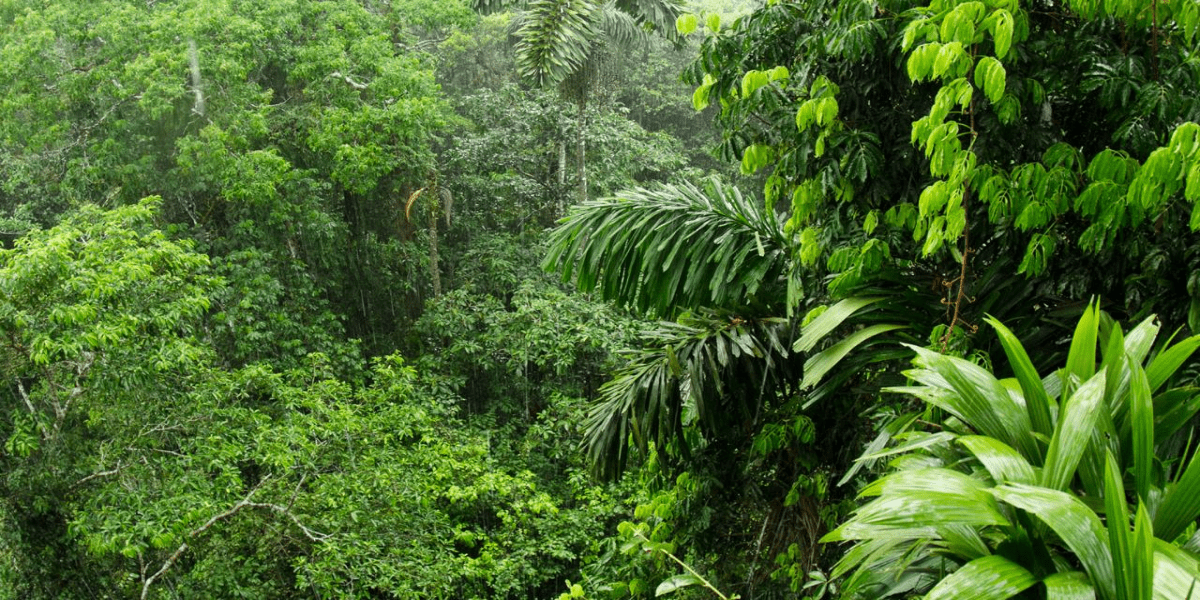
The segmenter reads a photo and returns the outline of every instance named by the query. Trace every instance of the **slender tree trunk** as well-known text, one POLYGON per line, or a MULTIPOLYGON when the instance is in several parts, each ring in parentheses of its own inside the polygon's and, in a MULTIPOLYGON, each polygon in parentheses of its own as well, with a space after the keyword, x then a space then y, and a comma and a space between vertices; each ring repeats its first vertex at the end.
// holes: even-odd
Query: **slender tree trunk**
POLYGON ((560 136, 558 142, 558 159, 556 200, 557 211, 556 218, 565 215, 564 194, 566 179, 565 171, 567 167, 566 132, 560 127, 560 136))
POLYGON ((439 257, 439 243, 438 222, 440 202, 439 195, 436 189, 430 195, 429 227, 430 229, 430 254, 429 258, 430 272, 433 289, 433 294, 435 298, 441 295, 441 287, 439 257))
POLYGON ((578 176, 578 188, 579 202, 581 203, 586 201, 588 197, 588 188, 586 166, 586 93, 581 93, 578 102, 577 156, 578 160, 577 170, 578 176))

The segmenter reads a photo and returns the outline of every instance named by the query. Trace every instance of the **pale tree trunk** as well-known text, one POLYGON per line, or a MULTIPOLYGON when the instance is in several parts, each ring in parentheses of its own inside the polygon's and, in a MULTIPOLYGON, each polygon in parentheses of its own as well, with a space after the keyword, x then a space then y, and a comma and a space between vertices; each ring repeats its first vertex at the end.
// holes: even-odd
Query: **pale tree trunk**
POLYGON ((578 179, 578 188, 579 202, 581 203, 586 201, 588 197, 588 188, 586 166, 586 138, 585 134, 586 128, 586 96, 581 93, 578 103, 579 112, 578 117, 577 147, 578 163, 577 167, 578 179))
POLYGON ((440 201, 436 189, 431 195, 429 217, 430 253, 429 260, 431 277, 434 297, 441 296, 441 287, 439 257, 439 243, 438 222, 440 201))
POLYGON ((557 211, 556 218, 565 215, 564 196, 563 192, 565 187, 567 162, 566 138, 566 133, 560 126, 560 137, 558 141, 558 158, 557 181, 558 186, 556 193, 557 211))

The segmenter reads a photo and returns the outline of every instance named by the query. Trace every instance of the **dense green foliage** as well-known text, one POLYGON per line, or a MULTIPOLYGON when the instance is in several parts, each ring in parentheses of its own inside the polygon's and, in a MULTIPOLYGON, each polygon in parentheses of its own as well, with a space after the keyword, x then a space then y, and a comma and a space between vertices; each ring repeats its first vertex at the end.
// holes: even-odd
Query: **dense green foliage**
POLYGON ((1200 593, 1196 359, 1200 325, 1200 10, 1193 0, 765 0, 5 0, 0 9, 0 598, 840 598, 915 597, 1172 599, 1200 593))

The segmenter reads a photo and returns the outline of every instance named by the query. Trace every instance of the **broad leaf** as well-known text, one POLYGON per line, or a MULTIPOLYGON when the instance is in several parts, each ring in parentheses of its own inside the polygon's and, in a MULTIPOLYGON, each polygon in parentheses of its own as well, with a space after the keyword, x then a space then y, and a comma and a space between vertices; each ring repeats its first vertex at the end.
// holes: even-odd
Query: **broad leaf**
POLYGON ((989 318, 985 320, 996 330, 1000 342, 1024 394, 1026 406, 1031 423, 1035 431, 1049 437, 1053 434, 1054 426, 1051 416, 1051 407, 1053 402, 1043 386, 1042 381, 1025 350, 1012 332, 997 320, 989 318))
POLYGON ((862 343, 879 334, 904 328, 907 326, 899 325, 876 324, 856 331, 832 346, 808 358, 804 366, 804 378, 801 384, 801 388, 809 388, 816 384, 828 373, 837 366, 842 359, 862 343))
POLYGON ((695 585, 699 585, 702 583, 700 579, 693 575, 689 574, 678 574, 664 581, 657 586, 655 593, 656 597, 665 596, 683 588, 695 585))
POLYGON ((1049 446, 1042 476, 1042 485, 1047 488, 1061 490, 1065 489, 1073 477, 1093 432, 1098 412, 1103 409, 1103 395, 1105 383, 1105 371, 1100 371, 1083 385, 1063 404, 1054 435, 1049 446))
POLYGON ((993 438, 982 436, 963 436, 957 441, 972 452, 987 470, 997 484, 1010 483, 1020 483, 1032 485, 1036 483, 1034 469, 1025 458, 1009 446, 993 438))
POLYGON ((1042 580, 1046 591, 1046 600, 1096 600, 1095 591, 1085 574, 1078 572, 1055 573, 1042 580))
POLYGON ((954 600, 968 597, 977 600, 1004 600, 1010 598, 1037 583, 1037 578, 1023 567, 1002 556, 992 555, 976 559, 968 563, 944 579, 926 595, 926 600, 954 600))
POLYGON ((827 309, 804 327, 801 337, 795 342, 793 349, 798 352, 809 352, 826 336, 850 317, 869 306, 884 299, 880 297, 855 297, 842 300, 827 309))
POLYGON ((1112 557, 1106 538, 1105 529, 1094 512, 1075 497, 1060 491, 1023 485, 1004 485, 991 490, 997 499, 1033 514, 1052 529, 1066 544, 1078 558, 1102 597, 1108 599, 1117 598, 1114 580, 1112 557))

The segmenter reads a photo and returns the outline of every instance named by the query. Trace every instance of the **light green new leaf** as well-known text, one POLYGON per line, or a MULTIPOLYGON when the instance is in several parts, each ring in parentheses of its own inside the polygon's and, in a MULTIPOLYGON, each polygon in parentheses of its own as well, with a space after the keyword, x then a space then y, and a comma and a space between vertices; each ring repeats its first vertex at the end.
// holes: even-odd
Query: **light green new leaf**
POLYGON ((699 20, 697 15, 690 13, 685 13, 678 16, 676 20, 676 29, 679 34, 684 35, 688 35, 697 29, 699 20))
POLYGON ((976 86, 984 91, 990 102, 996 103, 1003 97, 1006 87, 1006 71, 1003 65, 993 57, 983 56, 978 61, 975 67, 974 81, 976 86))
POLYGON ((1114 580, 1112 556, 1106 538, 1106 531, 1095 513, 1076 497, 1060 491, 1037 487, 1010 484, 995 488, 992 492, 997 499, 1033 514, 1053 530, 1079 559, 1094 584, 1099 590, 1102 598, 1111 599, 1117 598, 1114 580))
POLYGON ((994 12, 996 17, 994 22, 993 31, 992 30, 995 48, 995 53, 998 58, 1003 59, 1007 53, 1011 45, 1013 34, 1014 23, 1012 15, 1007 11, 999 9, 994 12))
POLYGON ((1042 485, 1047 488, 1064 491, 1072 479, 1092 435, 1099 411, 1103 405, 1106 376, 1104 371, 1100 371, 1079 388, 1064 404, 1058 420, 1055 432, 1048 449, 1042 476, 1042 485))
POLYGON ((1010 598, 1037 583, 1037 578, 1023 567, 1002 556, 990 555, 971 561, 944 579, 928 593, 925 600, 954 600, 968 597, 974 600, 1003 600, 1010 598))

